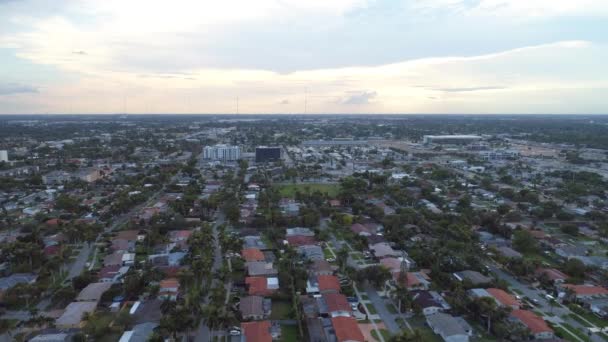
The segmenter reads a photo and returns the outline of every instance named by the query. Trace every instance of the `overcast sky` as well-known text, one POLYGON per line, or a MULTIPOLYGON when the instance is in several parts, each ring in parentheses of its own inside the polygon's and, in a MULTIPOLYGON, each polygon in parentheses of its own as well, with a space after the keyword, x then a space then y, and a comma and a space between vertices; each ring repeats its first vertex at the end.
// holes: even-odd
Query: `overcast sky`
POLYGON ((608 0, 173 0, 0 0, 0 113, 235 113, 237 105, 240 113, 450 113, 608 113, 608 0))

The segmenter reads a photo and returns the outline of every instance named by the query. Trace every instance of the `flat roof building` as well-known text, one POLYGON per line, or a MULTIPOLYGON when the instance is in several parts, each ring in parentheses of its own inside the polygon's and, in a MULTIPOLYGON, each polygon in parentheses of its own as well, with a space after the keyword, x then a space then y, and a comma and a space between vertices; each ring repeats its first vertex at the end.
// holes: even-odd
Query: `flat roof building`
POLYGON ((472 135, 424 135, 423 138, 423 143, 426 144, 466 144, 482 140, 482 136, 472 135))

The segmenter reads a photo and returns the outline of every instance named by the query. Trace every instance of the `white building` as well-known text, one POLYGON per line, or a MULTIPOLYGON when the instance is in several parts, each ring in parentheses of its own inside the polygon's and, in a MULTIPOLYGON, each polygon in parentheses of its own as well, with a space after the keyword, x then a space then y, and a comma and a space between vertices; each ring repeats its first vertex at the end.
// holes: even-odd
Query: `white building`
POLYGON ((0 150, 0 162, 7 162, 9 161, 8 154, 7 150, 0 150))
POLYGON ((212 160, 233 161, 237 160, 241 158, 241 150, 239 146, 223 145, 217 145, 213 146, 206 146, 203 151, 203 158, 207 160, 212 160))

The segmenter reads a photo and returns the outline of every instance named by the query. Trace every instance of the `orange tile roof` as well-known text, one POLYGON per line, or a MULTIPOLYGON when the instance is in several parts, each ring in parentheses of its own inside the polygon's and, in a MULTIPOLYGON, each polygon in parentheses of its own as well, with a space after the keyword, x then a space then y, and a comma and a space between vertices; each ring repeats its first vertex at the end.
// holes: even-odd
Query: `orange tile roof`
POLYGON ((340 291, 340 285, 339 281, 337 277, 332 275, 318 275, 317 278, 319 291, 324 291, 333 290, 340 291))
POLYGON ((331 318, 331 320, 338 342, 350 341, 365 342, 364 337, 355 319, 351 317, 344 317, 340 316, 331 318))
POLYGON ((256 248, 247 248, 242 250, 241 254, 244 259, 249 262, 250 261, 264 261, 265 259, 264 255, 262 251, 256 248))
POLYGON ((242 332, 247 342, 272 342, 272 337, 270 333, 270 329, 271 325, 269 321, 256 321, 252 322, 245 322, 241 323, 242 332))
POLYGON ((322 295, 323 298, 328 308, 328 312, 345 311, 351 312, 352 310, 350 305, 345 295, 337 293, 327 293, 322 295))
POLYGON ((260 296, 268 295, 275 291, 271 290, 273 289, 268 289, 267 282, 267 277, 246 277, 245 282, 249 287, 248 291, 249 295, 262 295, 260 296))
POLYGON ((173 278, 168 278, 170 279, 165 279, 160 281, 160 287, 161 289, 168 288, 179 288, 179 282, 177 279, 173 278))
POLYGON ((608 289, 607 289, 603 287, 590 285, 581 285, 566 284, 562 285, 566 288, 569 288, 573 290, 577 296, 580 295, 584 296, 603 295, 608 295, 608 289))
POLYGON ((531 311, 525 310, 513 310, 510 315, 514 317, 520 321, 532 331, 532 333, 536 334, 544 332, 554 332, 548 325, 543 318, 537 315, 531 311))
POLYGON ((515 306, 519 307, 520 304, 515 297, 509 294, 503 290, 502 289, 494 288, 489 288, 485 290, 495 298, 498 302, 504 306, 512 307, 515 306))
POLYGON ((558 280, 564 280, 568 279, 568 275, 556 269, 552 268, 540 268, 535 272, 539 275, 544 273, 548 278, 548 279, 553 281, 558 280))

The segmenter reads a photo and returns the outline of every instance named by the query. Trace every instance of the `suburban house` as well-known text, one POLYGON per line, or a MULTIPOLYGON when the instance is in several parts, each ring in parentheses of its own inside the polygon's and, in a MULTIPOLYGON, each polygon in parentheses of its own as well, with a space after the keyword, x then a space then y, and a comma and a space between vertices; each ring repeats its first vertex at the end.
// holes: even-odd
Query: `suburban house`
POLYGON ((442 337, 445 342, 468 342, 469 338, 472 334, 472 330, 463 318, 457 318, 445 313, 439 312, 435 314, 426 316, 426 321, 428 325, 434 332, 442 337))
POLYGON ((277 275, 278 271, 274 268, 272 263, 270 263, 263 261, 252 261, 250 262, 246 262, 245 267, 246 265, 248 275, 254 277, 260 276, 267 277, 272 277, 277 275))
POLYGON ((332 275, 334 272, 330 263, 325 260, 313 260, 313 262, 311 266, 310 264, 309 270, 312 274, 316 276, 321 275, 332 275))
POLYGON ((347 299, 343 294, 337 293, 325 293, 318 299, 319 305, 319 311, 322 315, 326 314, 332 317, 343 316, 352 316, 352 309, 350 304, 347 299))
POLYGON ((262 320, 266 318, 270 315, 271 311, 271 299, 266 299, 260 296, 248 296, 241 299, 239 306, 240 313, 243 320, 262 320))
POLYGON ((332 317, 331 321, 337 342, 365 342, 364 336, 358 326, 357 322, 354 318, 350 317, 338 316, 340 317, 332 317))
POLYGON ((463 282, 468 282, 473 286, 477 286, 489 284, 493 281, 493 279, 484 275, 479 272, 471 270, 466 270, 462 271, 453 273, 453 275, 458 281, 463 282))
POLYGON ((168 278, 170 279, 165 279, 160 282, 160 288, 158 298, 165 300, 169 300, 176 301, 179 294, 179 290, 180 286, 179 281, 175 278, 168 278))
POLYGON ((416 306, 420 308, 425 316, 435 314, 438 312, 446 311, 451 309, 451 307, 440 294, 434 291, 415 290, 410 292, 413 302, 416 306))
POLYGON ((308 294, 329 293, 340 293, 340 285, 339 281, 337 277, 332 275, 320 275, 318 276, 312 276, 308 278, 306 291, 308 294))
POLYGON ((247 262, 262 261, 266 260, 263 253, 260 249, 256 248, 246 248, 241 251, 242 258, 247 262))
POLYGON ((577 300, 581 300, 591 298, 603 298, 608 297, 608 289, 599 286, 591 285, 580 285, 566 284, 562 284, 558 286, 559 289, 567 294, 568 290, 572 291, 573 299, 577 300))
POLYGON ((252 322, 245 322, 241 323, 241 332, 242 330, 241 341, 244 342, 270 342, 274 339, 271 334, 271 325, 270 321, 256 321, 252 322))
POLYGON ((531 311, 525 310, 512 310, 510 317, 512 320, 520 323, 527 327, 531 332, 534 339, 552 339, 554 336, 554 332, 548 325, 543 318, 531 311))
POLYGON ((278 278, 274 277, 266 278, 268 277, 246 277, 245 282, 248 287, 248 295, 257 295, 262 296, 269 295, 273 293, 279 289, 279 283, 278 278))
POLYGON ((508 307, 515 310, 520 308, 520 303, 515 297, 501 289, 495 288, 490 288, 484 289, 480 288, 476 288, 469 291, 472 297, 477 298, 483 298, 485 297, 494 299, 499 306, 508 307))
POLYGON ((81 291, 76 298, 76 301, 82 302, 85 301, 98 303, 105 292, 110 289, 113 283, 105 282, 100 282, 94 283, 89 284, 83 289, 81 291))
POLYGON ((85 313, 90 313, 94 312, 97 306, 97 302, 71 302, 65 309, 63 313, 60 317, 55 320, 55 326, 59 329, 68 329, 79 328, 81 327, 82 319, 85 313))

